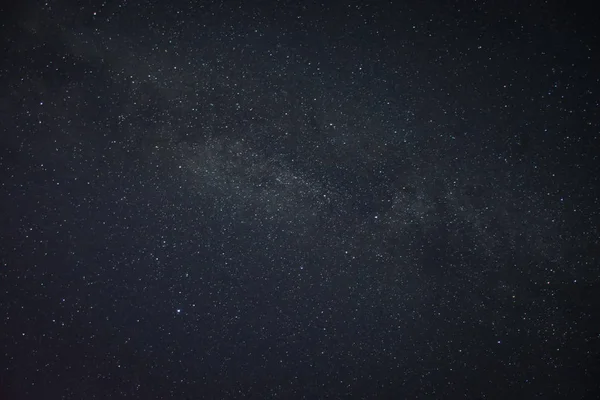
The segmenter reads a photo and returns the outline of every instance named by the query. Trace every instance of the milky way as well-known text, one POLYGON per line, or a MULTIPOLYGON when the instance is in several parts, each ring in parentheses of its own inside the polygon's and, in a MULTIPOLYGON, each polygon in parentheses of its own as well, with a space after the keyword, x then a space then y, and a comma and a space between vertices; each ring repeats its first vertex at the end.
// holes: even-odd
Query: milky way
POLYGON ((0 274, 0 397, 7 398, 456 398, 590 398, 596 389, 598 337, 597 310, 599 201, 598 36, 583 10, 564 10, 552 5, 530 6, 348 3, 331 4, 207 2, 80 4, 59 1, 35 4, 27 2, 4 11, 0 67, 2 267, 0 274))

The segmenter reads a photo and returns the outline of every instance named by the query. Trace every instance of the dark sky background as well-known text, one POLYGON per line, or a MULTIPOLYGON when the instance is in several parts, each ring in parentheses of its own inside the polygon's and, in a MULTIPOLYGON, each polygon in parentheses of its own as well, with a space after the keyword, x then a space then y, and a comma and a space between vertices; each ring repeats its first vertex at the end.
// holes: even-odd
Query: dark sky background
POLYGON ((563 2, 375 1, 371 2, 221 1, 24 2, 0 9, 0 399, 277 399, 364 398, 429 399, 585 399, 599 394, 600 314, 600 50, 598 13, 563 2))

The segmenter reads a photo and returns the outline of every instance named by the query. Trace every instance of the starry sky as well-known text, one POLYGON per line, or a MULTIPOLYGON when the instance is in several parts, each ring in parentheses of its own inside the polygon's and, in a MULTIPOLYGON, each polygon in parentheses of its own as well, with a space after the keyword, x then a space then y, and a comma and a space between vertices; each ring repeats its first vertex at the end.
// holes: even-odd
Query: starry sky
POLYGON ((595 398, 600 370, 600 261, 600 48, 597 13, 562 2, 372 1, 325 2, 269 1, 23 1, 0 9, 0 399, 262 399, 379 398, 416 399, 595 398))

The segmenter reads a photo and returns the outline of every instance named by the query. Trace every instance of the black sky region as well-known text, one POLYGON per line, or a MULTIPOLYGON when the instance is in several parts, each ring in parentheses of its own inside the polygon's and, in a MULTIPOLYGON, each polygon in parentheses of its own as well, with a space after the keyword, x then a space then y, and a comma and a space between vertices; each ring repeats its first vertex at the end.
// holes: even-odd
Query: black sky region
POLYGON ((0 399, 378 399, 587 399, 599 394, 600 312, 599 284, 600 58, 598 14, 573 2, 413 1, 334 2, 262 1, 25 1, 0 9, 0 399))

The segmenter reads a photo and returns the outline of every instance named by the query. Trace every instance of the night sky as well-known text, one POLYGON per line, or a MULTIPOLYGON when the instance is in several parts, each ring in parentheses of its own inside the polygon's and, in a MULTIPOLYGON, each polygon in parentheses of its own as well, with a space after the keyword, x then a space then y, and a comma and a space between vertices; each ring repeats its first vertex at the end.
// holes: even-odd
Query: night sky
POLYGON ((26 1, 0 10, 0 399, 321 399, 325 398, 464 399, 587 399, 600 392, 600 49, 598 13, 566 2, 396 1, 303 3, 295 1, 26 1))

